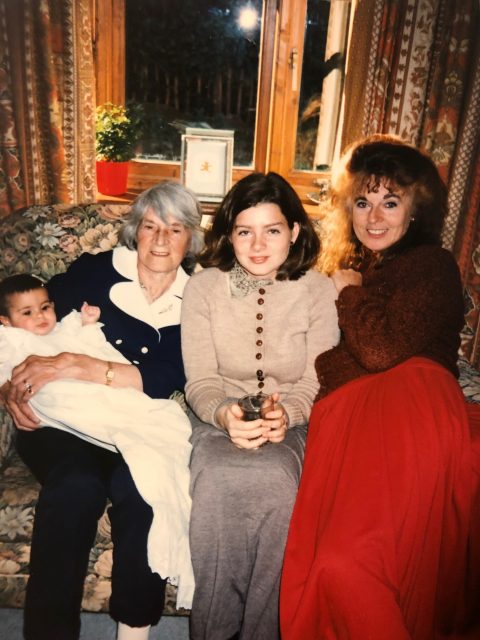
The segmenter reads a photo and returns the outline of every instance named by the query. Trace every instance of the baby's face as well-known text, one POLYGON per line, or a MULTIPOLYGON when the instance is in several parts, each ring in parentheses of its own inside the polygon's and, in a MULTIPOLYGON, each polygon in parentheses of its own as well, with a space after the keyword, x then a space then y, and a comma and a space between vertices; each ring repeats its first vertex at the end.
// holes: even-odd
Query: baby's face
POLYGON ((7 318, 1 317, 3 324, 24 329, 37 335, 45 335, 51 332, 56 323, 56 317, 53 304, 49 299, 46 289, 41 288, 25 292, 12 294, 8 296, 8 307, 9 313, 7 318))

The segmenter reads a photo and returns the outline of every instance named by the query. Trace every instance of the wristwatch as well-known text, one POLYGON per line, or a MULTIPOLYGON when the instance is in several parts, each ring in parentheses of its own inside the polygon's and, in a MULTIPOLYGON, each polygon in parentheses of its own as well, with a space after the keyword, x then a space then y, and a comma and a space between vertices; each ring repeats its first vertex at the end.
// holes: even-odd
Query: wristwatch
POLYGON ((108 387, 112 382, 114 378, 115 373, 114 372, 113 366, 111 362, 108 362, 107 365, 106 375, 106 379, 105 383, 108 387))

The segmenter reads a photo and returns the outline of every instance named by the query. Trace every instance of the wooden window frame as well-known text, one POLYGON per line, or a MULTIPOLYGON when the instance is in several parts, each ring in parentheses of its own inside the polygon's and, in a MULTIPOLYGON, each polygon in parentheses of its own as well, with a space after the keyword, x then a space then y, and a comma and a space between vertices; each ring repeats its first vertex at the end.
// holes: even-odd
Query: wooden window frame
MULTIPOLYGON (((331 171, 309 171, 295 169, 295 158, 298 118, 304 48, 307 7, 307 0, 300 2, 296 0, 283 0, 279 18, 277 68, 275 81, 271 120, 273 124, 269 170, 278 172, 293 185, 304 203, 309 203, 308 193, 318 191, 317 181, 329 180, 331 171)), ((341 121, 341 109, 338 120, 341 121)))
MULTIPOLYGON (((266 0, 264 10, 262 40, 260 48, 259 86, 257 104, 253 168, 233 167, 233 183, 252 171, 276 171, 286 178, 295 188, 304 202, 308 202, 307 193, 314 190, 314 179, 329 177, 328 172, 298 171, 293 169, 294 165, 299 96, 307 0, 266 0), (297 50, 297 68, 292 68, 292 51, 297 50), (293 73, 297 74, 297 91, 294 86, 293 73)), ((96 87, 97 105, 110 101, 117 104, 125 104, 125 0, 92 0, 94 58, 96 71, 96 87)), ((180 179, 181 169, 180 162, 173 162, 134 159, 130 165, 128 189, 135 193, 151 186, 163 178, 180 179)))

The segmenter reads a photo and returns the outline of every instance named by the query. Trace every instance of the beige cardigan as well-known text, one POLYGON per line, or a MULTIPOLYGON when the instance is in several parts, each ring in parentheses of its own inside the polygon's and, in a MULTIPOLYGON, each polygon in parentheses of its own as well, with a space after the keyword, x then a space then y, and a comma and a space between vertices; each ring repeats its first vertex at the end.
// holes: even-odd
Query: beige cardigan
POLYGON ((319 387, 314 365, 317 355, 338 343, 339 333, 335 303, 336 291, 330 278, 312 270, 296 281, 277 281, 241 298, 231 296, 228 273, 211 267, 193 275, 186 286, 183 299, 181 323, 183 356, 187 380, 186 389, 187 402, 201 420, 214 424, 214 415, 218 406, 227 399, 237 399, 247 393, 259 392, 257 371, 263 371, 263 392, 268 394, 278 391, 289 418, 290 426, 307 423, 313 402, 319 387))

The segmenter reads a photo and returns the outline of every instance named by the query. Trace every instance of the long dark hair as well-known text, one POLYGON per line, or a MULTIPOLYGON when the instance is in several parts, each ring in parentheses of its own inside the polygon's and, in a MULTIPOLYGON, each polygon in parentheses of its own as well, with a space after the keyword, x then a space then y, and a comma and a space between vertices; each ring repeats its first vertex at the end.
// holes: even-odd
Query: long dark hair
POLYGON ((319 240, 314 228, 297 194, 288 182, 277 173, 271 172, 265 174, 256 172, 248 175, 235 184, 225 197, 214 217, 211 229, 206 233, 204 249, 199 257, 199 263, 204 267, 216 267, 224 271, 230 271, 235 263, 235 255, 230 238, 233 231, 236 217, 243 211, 262 203, 272 203, 277 205, 286 219, 289 228, 293 229, 294 223, 298 223, 300 232, 285 261, 281 266, 276 276, 276 280, 296 280, 315 264, 319 250, 319 240))

